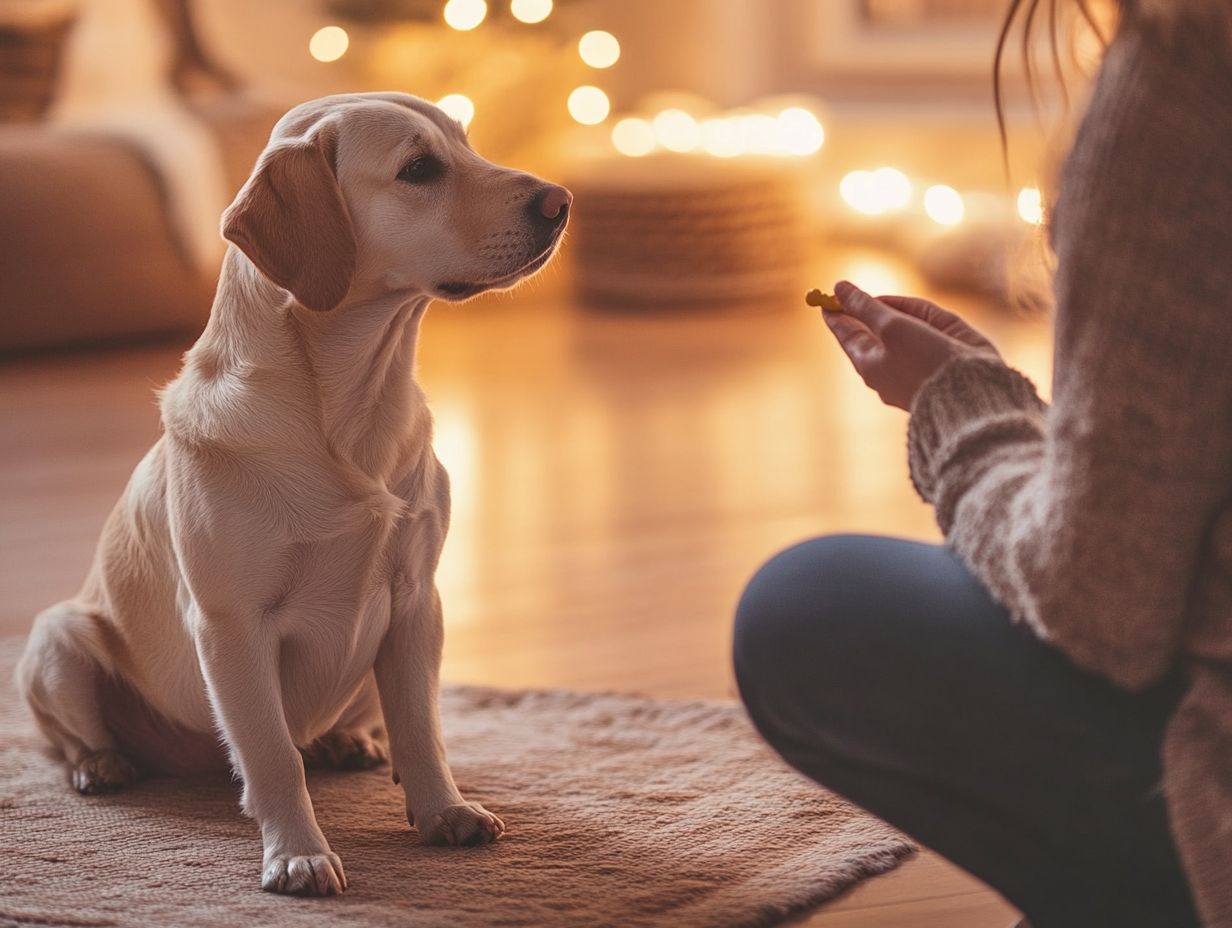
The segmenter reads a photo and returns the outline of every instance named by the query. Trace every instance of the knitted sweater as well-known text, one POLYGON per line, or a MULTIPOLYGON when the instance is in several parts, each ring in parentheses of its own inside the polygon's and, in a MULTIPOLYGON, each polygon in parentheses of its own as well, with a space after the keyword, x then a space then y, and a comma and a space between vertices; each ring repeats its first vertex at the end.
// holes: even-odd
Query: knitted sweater
POLYGON ((1062 178, 1052 231, 1057 258, 1055 356, 1052 405, 1046 407, 1027 378, 993 358, 967 357, 948 363, 920 389, 908 425, 911 473, 921 495, 932 504, 949 544, 1014 616, 1081 666, 1127 689, 1142 689, 1182 665, 1190 684, 1165 734, 1163 786, 1175 839, 1204 923, 1211 928, 1232 928, 1232 58, 1226 33, 1196 15, 1185 14, 1167 26, 1129 13, 1107 55, 1062 178))

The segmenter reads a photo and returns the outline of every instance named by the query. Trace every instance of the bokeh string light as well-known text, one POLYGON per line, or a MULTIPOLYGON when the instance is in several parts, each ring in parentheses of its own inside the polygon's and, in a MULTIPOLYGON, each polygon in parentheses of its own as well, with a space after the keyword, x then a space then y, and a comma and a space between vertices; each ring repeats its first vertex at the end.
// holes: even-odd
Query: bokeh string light
POLYGON ((653 126, 658 144, 666 150, 681 153, 692 151, 698 146, 700 139, 700 132, 696 121, 692 115, 681 109, 671 108, 658 113, 653 120, 653 126))
POLYGON ((825 140, 825 134, 822 125, 812 113, 801 107, 788 107, 780 112, 776 120, 777 144, 788 154, 805 156, 813 154, 820 150, 825 140))
POLYGON ((546 20, 553 10, 553 0, 512 0, 510 7, 511 13, 516 20, 528 24, 536 24, 546 20))
POLYGON ((1041 225, 1044 220, 1044 212, 1041 191, 1037 188, 1029 187, 1021 189, 1017 198, 1017 210, 1020 217, 1024 222, 1035 225, 1041 225))
POLYGON ((612 146, 621 154, 630 157, 643 157, 653 152, 657 144, 656 134, 653 125, 647 120, 635 117, 620 119, 613 127, 611 133, 612 146))
POLYGON ((454 93, 446 96, 437 101, 437 106, 448 115, 459 122, 465 128, 469 128, 475 114, 475 108, 473 102, 465 95, 454 93))
MULTIPOLYGON (((639 114, 625 114, 607 130, 612 151, 629 158, 642 158, 655 153, 721 159, 749 157, 806 158, 816 155, 826 143, 826 129, 809 104, 783 106, 784 98, 720 113, 704 100, 688 105, 682 96, 675 106, 639 114)), ((918 200, 912 180, 900 169, 885 166, 870 170, 853 170, 843 176, 838 185, 839 196, 869 230, 887 228, 902 222, 924 221, 948 230, 967 222, 970 228, 983 228, 988 222, 1006 222, 1042 226, 1046 218, 1042 195, 1037 187, 1023 187, 1015 197, 976 191, 961 192, 945 183, 921 184, 918 200)), ((600 126, 611 116, 611 101, 602 87, 590 84, 573 88, 565 103, 572 120, 587 127, 600 126)), ((590 29, 576 39, 576 53, 586 66, 601 72, 621 61, 623 51, 618 37, 603 29, 590 29)), ((487 0, 441 0, 441 16, 450 29, 463 32, 475 30, 489 19, 487 0)), ((345 29, 331 24, 316 31, 308 42, 310 56, 320 62, 334 62, 346 55, 351 40, 345 29)), ((516 22, 531 25, 542 23, 554 13, 554 0, 509 0, 508 12, 516 22)), ((467 129, 477 114, 474 101, 464 93, 449 93, 436 105, 467 129)))
POLYGON ((737 112, 698 120, 694 115, 679 107, 671 107, 660 111, 650 120, 637 116, 623 118, 612 131, 612 146, 618 153, 631 157, 642 157, 657 149, 680 154, 699 152, 718 158, 732 158, 747 155, 810 157, 824 146, 825 130, 815 114, 800 105, 781 109, 777 114, 737 112))
POLYGON ((309 54, 318 61, 326 63, 338 60, 345 54, 349 46, 349 35, 342 27, 332 25, 316 30, 309 42, 309 54))
POLYGON ((446 23, 452 28, 459 31, 468 31, 476 28, 483 22, 487 14, 487 5, 485 0, 448 0, 443 9, 443 17, 446 23))
POLYGON ((596 125, 603 122, 610 113, 610 103, 608 97, 600 88, 588 84, 574 89, 569 96, 567 103, 569 113, 577 122, 586 125, 596 125))
POLYGON ((701 125, 700 141, 701 149, 710 155, 721 158, 737 157, 743 153, 742 141, 738 122, 730 119, 715 118, 703 121, 701 125))
POLYGON ((765 113, 752 113, 740 117, 739 124, 742 147, 745 153, 767 155, 773 154, 776 149, 777 123, 774 117, 765 113))
POLYGON ((843 177, 839 186, 840 195, 849 206, 865 215, 876 216, 902 210, 910 203, 912 191, 911 181, 903 172, 891 167, 883 167, 873 171, 861 170, 852 171, 843 177))
POLYGON ((1015 197, 980 190, 961 192, 948 184, 934 183, 925 188, 916 208, 914 208, 914 185, 904 172, 891 167, 884 167, 874 170, 854 170, 844 175, 838 185, 839 195, 850 209, 869 219, 864 231, 880 234, 885 230, 905 222, 918 231, 920 226, 913 225, 917 217, 949 231, 970 222, 976 230, 1005 229, 1007 225, 1022 222, 1038 227, 1046 221, 1041 191, 1035 187, 1022 188, 1015 197))
POLYGON ((956 225, 963 220, 965 213, 965 205, 962 195, 952 187, 943 184, 939 184, 928 187, 924 194, 923 203, 926 214, 939 225, 948 226, 956 225))
MULTIPOLYGON (((607 95, 601 88, 591 85, 575 87, 566 102, 569 114, 578 123, 589 126, 601 124, 609 117, 611 105, 607 95)), ((621 58, 621 48, 618 39, 606 30, 589 30, 581 36, 577 44, 578 55, 587 66, 599 70, 610 68, 621 58)), ((448 26, 460 32, 477 29, 486 19, 488 11, 486 0, 447 0, 442 7, 442 17, 448 26)), ((530 24, 542 23, 553 11, 553 0, 510 0, 509 12, 519 22, 530 24)), ((445 99, 461 98, 455 104, 462 115, 450 113, 466 126, 473 117, 475 108, 469 99, 461 95, 452 95, 445 99)), ((647 153, 644 145, 630 135, 617 150, 636 156, 647 153)))
POLYGON ((615 64, 620 58, 621 50, 619 42, 611 33, 601 30, 593 30, 584 34, 579 41, 578 46, 579 55, 585 64, 596 69, 606 69, 615 64))

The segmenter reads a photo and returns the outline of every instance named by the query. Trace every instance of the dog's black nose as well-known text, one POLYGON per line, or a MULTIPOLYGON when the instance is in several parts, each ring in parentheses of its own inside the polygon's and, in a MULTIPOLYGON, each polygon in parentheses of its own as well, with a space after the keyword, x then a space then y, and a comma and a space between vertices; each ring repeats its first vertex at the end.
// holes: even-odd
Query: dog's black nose
POLYGON ((573 195, 568 189, 555 185, 549 185, 541 189, 532 199, 530 205, 532 216, 539 222, 546 222, 554 226, 563 223, 567 217, 570 206, 573 200, 573 195))

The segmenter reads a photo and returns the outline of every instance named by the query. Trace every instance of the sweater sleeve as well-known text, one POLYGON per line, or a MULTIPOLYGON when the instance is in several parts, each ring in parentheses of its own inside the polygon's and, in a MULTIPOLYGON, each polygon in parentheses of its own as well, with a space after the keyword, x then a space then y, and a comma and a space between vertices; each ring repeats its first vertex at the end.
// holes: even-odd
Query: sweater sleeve
POLYGON ((1057 220, 1057 321, 1052 405, 1046 408, 1024 377, 994 359, 965 358, 951 362, 922 387, 913 405, 908 437, 912 476, 951 544, 998 600, 1074 662, 1127 688, 1143 687, 1164 675, 1175 656, 1211 518, 1232 498, 1232 161, 1232 79, 1225 61, 1181 46, 1159 48, 1146 33, 1129 33, 1112 46, 1063 177, 1057 220))

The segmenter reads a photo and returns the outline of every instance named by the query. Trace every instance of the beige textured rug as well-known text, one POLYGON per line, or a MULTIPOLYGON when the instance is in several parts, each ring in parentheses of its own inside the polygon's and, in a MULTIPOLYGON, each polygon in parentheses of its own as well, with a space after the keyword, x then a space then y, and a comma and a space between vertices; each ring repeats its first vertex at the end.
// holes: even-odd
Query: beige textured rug
POLYGON ((822 792, 783 766, 756 738, 739 707, 721 703, 665 702, 635 697, 450 687, 444 695, 444 722, 454 772, 463 791, 499 813, 508 827, 506 839, 487 849, 422 848, 404 820, 400 793, 386 771, 310 774, 310 788, 321 825, 345 865, 351 888, 339 898, 281 898, 259 892, 260 842, 256 826, 236 811, 237 789, 230 781, 148 780, 124 794, 85 798, 71 792, 59 767, 44 756, 34 730, 9 681, 21 641, 0 643, 0 925, 77 926, 428 926, 447 928, 540 928, 769 926, 834 896, 863 878, 892 869, 912 848, 887 826, 822 792))

